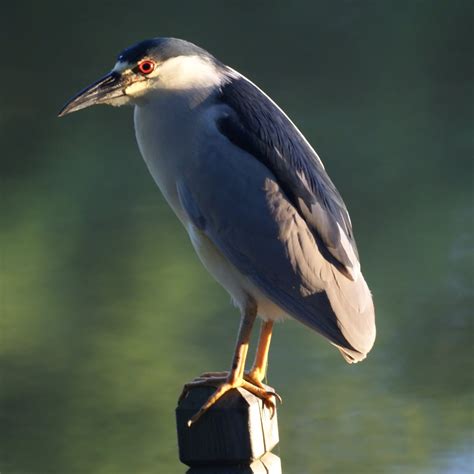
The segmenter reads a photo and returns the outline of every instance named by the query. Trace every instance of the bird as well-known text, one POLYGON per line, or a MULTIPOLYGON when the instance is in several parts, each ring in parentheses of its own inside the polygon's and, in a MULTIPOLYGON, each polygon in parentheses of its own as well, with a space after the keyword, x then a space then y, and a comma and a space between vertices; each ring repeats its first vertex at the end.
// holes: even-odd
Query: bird
POLYGON ((206 372, 184 386, 182 397, 194 386, 211 385, 216 389, 187 423, 190 427, 225 394, 234 388, 243 387, 258 397, 273 411, 279 395, 265 385, 269 349, 274 323, 291 317, 323 336, 338 349, 348 364, 362 361, 372 348, 376 336, 375 313, 372 295, 362 274, 350 216, 343 199, 328 175, 318 154, 282 109, 253 82, 197 45, 178 38, 157 37, 134 44, 120 53, 111 71, 70 99, 59 113, 60 117, 93 105, 133 106, 135 134, 139 150, 153 178, 167 202, 183 225, 200 260, 207 270, 228 293, 240 313, 240 325, 230 370, 226 372, 206 372), (245 370, 251 332, 258 316, 262 322, 253 365, 249 371, 245 370))

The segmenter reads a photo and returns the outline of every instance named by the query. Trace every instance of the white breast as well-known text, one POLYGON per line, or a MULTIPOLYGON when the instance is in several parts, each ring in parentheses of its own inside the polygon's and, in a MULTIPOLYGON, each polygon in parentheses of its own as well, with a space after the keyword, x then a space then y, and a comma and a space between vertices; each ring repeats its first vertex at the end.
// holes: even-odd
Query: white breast
POLYGON ((192 224, 180 202, 176 184, 192 164, 195 151, 194 145, 197 134, 201 137, 212 132, 212 115, 218 112, 218 107, 204 110, 190 110, 179 97, 164 96, 150 104, 136 107, 134 115, 136 136, 140 151, 152 176, 169 204, 188 232, 193 246, 202 262, 211 275, 227 290, 236 306, 243 310, 249 293, 257 302, 260 316, 266 319, 278 320, 284 318, 284 311, 267 298, 243 275, 230 263, 207 236, 192 224))
POLYGON ((178 198, 176 183, 182 169, 188 159, 192 159, 192 150, 189 144, 192 133, 191 126, 188 118, 184 117, 180 120, 179 108, 175 104, 173 98, 166 98, 143 105, 135 107, 134 118, 136 138, 140 151, 153 178, 170 206, 182 221, 185 217, 178 198))

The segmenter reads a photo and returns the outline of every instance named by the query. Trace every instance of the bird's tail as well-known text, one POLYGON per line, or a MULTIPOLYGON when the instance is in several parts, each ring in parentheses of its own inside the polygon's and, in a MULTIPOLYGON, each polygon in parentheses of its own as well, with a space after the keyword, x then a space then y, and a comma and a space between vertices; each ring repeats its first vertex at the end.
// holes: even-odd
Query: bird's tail
POLYGON ((332 270, 333 281, 328 286, 326 291, 332 308, 337 317, 337 322, 340 330, 345 338, 352 347, 344 347, 338 344, 335 344, 338 348, 345 359, 349 363, 356 363, 364 360, 372 348, 376 337, 375 314, 372 296, 368 287, 361 273, 360 272, 355 281, 350 280, 333 267, 332 270))
POLYGON ((367 354, 362 354, 356 351, 354 351, 350 349, 343 348, 339 346, 336 345, 344 359, 350 364, 357 363, 363 361, 367 356, 367 354))

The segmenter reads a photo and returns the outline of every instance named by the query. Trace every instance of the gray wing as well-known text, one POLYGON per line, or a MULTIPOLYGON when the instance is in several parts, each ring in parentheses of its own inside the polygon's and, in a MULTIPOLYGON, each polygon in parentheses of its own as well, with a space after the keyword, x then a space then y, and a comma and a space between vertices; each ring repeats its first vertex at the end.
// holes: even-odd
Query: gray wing
POLYGON ((348 212, 342 198, 327 174, 319 157, 300 132, 278 106, 253 84, 242 76, 232 78, 222 87, 219 100, 229 105, 232 112, 220 118, 218 125, 221 132, 232 142, 259 160, 272 171, 286 195, 310 228, 324 256, 350 279, 355 279, 360 269, 358 253, 348 212))
POLYGON ((287 313, 323 335, 340 348, 348 361, 362 360, 373 344, 375 330, 371 295, 361 274, 354 283, 337 270, 320 252, 312 231, 283 191, 271 170, 253 156, 231 143, 216 129, 212 135, 203 137, 202 141, 195 144, 199 154, 177 185, 181 203, 194 225, 201 229, 235 267, 287 313))

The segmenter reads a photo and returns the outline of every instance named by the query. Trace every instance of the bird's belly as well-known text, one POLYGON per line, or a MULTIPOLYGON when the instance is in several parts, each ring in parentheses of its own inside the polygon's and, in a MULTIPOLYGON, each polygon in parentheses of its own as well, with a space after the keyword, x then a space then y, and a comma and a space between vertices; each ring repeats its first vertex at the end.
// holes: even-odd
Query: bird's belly
POLYGON ((204 266, 222 287, 223 286, 230 295, 234 304, 243 312, 249 294, 256 301, 258 309, 258 313, 261 318, 265 320, 279 321, 287 318, 286 312, 269 299, 246 277, 239 272, 228 260, 205 234, 191 224, 188 224, 187 230, 194 248, 204 266))
MULTIPOLYGON (((194 151, 191 147, 186 149, 186 142, 179 133, 167 129, 167 123, 158 128, 155 119, 155 127, 149 131, 147 124, 154 123, 143 119, 148 110, 136 108, 135 113, 135 121, 137 133, 137 139, 141 153, 153 178, 166 200, 186 229, 190 237, 192 244, 202 263, 215 280, 223 286, 230 295, 234 304, 243 311, 248 295, 253 297, 257 303, 259 316, 264 319, 279 320, 286 318, 285 312, 278 306, 266 297, 261 291, 236 269, 204 233, 195 227, 191 222, 181 204, 177 191, 176 184, 180 173, 179 164, 184 162, 179 154, 187 154, 187 163, 191 163, 194 151), (182 145, 178 146, 169 138, 174 136, 180 138, 182 145)), ((165 118, 166 113, 162 113, 165 118)))

